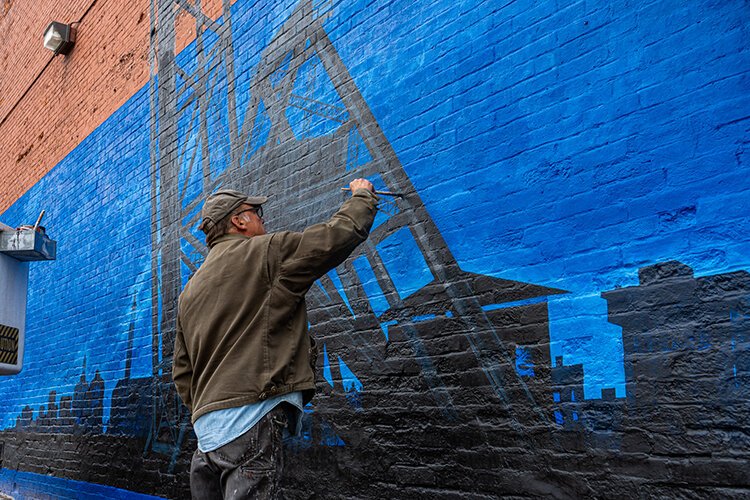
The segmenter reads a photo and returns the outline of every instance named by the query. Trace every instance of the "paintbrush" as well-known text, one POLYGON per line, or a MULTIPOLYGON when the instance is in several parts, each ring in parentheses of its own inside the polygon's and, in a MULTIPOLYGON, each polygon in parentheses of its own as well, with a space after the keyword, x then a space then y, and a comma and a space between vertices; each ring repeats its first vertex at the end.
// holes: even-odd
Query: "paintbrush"
MULTIPOLYGON (((395 193, 384 191, 377 191, 377 190, 373 192, 378 195, 392 196, 395 197, 402 197, 404 196, 400 193, 395 193)), ((351 191, 351 189, 349 188, 341 188, 342 191, 351 191)))

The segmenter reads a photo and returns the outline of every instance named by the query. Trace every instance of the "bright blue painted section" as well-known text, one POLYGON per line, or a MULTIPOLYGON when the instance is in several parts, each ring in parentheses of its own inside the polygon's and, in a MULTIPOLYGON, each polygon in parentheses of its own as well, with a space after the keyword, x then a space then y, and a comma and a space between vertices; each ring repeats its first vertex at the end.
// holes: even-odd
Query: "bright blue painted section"
POLYGON ((341 357, 338 357, 339 367, 345 392, 361 392, 363 387, 362 383, 359 380, 346 364, 341 357))
POLYGON ((425 315, 421 315, 412 317, 412 321, 417 322, 428 321, 435 318, 437 316, 434 314, 427 314, 425 315))
POLYGON ((377 247, 378 252, 401 298, 405 298, 417 291, 434 279, 410 231, 404 227, 381 242, 377 247))
POLYGON ((553 398, 554 402, 560 402, 560 393, 558 392, 553 392, 553 398))
MULTIPOLYGON (((250 159, 260 147, 266 144, 272 123, 268 115, 264 101, 261 99, 258 104, 257 114, 252 129, 250 143, 245 147, 244 156, 246 160, 250 159)), ((237 106, 242 108, 244 114, 247 103, 243 101, 241 106, 239 101, 237 106)))
POLYGON ((558 425, 563 425, 564 421, 564 418, 561 412, 557 410, 553 412, 555 413, 554 414, 555 420, 558 425))
POLYGON ((329 384, 332 387, 334 387, 334 382, 331 370, 329 357, 327 351, 327 347, 325 343, 323 347, 324 363, 323 374, 324 378, 329 384))
POLYGON ((384 333, 386 341, 390 340, 389 339, 389 326, 395 325, 399 322, 395 320, 390 320, 392 321, 381 322, 381 327, 384 333))
MULTIPOLYGON (((227 93, 228 85, 225 65, 220 63, 220 53, 209 53, 218 40, 218 35, 206 30, 203 35, 203 53, 210 68, 205 76, 206 86, 209 98, 208 105, 210 112, 206 114, 206 125, 211 143, 208 160, 211 166, 212 179, 214 179, 228 167, 230 159, 230 145, 227 93)), ((182 189, 185 184, 181 182, 181 191, 187 195, 183 201, 183 208, 202 193, 203 166, 202 164, 203 146, 200 141, 200 122, 197 110, 197 101, 193 101, 178 118, 178 154, 187 151, 187 155, 182 155, 181 172, 187 174, 192 155, 196 154, 187 190, 182 189)), ((178 65, 189 72, 195 71, 198 66, 198 42, 193 42, 178 54, 175 59, 178 65)), ((182 100, 177 102, 188 102, 193 93, 189 87, 181 96, 182 100)), ((184 86, 178 77, 178 93, 184 86)))
POLYGON ((383 210, 384 209, 379 209, 377 213, 373 223, 372 230, 376 229, 379 226, 387 221, 390 217, 390 216, 387 211, 383 210))
POLYGON ((202 187, 203 150, 200 141, 200 123, 197 115, 198 105, 196 101, 186 107, 187 112, 180 116, 178 120, 178 126, 181 133, 177 138, 177 145, 178 163, 180 167, 178 178, 180 193, 186 196, 182 204, 182 209, 186 208, 191 200, 200 195, 202 187))
POLYGON ((563 355, 566 365, 584 364, 584 399, 601 398, 601 388, 615 387, 617 397, 625 397, 625 391, 621 327, 602 321, 607 316, 607 304, 598 294, 588 295, 565 294, 547 297, 550 321, 551 351, 551 359, 563 355))
POLYGON ((162 498, 98 484, 59 478, 53 476, 19 471, 8 469, 0 469, 0 491, 12 496, 16 500, 36 500, 40 498, 91 500, 109 499, 114 500, 149 500, 162 498))
POLYGON ((391 307, 390 306, 378 283, 373 270, 365 256, 361 256, 353 261, 353 265, 361 282, 365 292, 369 300, 370 305, 375 315, 379 316, 391 307))
POLYGON ((353 316, 355 315, 348 298, 344 290, 344 288, 336 270, 334 269, 327 274, 332 281, 342 299, 353 316))
POLYGON ((518 345, 515 350, 515 368, 517 375, 525 377, 534 377, 535 375, 533 360, 527 348, 518 345))

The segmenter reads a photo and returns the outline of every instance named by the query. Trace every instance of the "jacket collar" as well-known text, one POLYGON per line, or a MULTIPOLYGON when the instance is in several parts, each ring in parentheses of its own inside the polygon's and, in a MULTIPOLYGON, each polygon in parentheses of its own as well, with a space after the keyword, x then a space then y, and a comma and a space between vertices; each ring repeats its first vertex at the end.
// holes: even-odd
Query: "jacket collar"
POLYGON ((227 241, 236 240, 241 240, 250 239, 251 237, 240 234, 234 233, 225 234, 217 238, 214 242, 211 249, 220 243, 227 241))

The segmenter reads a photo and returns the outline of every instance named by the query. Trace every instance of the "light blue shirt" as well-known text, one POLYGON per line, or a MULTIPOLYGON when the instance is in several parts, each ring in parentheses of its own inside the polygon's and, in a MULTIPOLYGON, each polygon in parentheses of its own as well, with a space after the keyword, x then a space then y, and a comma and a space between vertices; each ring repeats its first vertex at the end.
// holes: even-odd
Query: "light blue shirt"
POLYGON ((301 392, 293 392, 272 398, 243 406, 213 411, 201 416, 193 425, 198 441, 198 448, 205 453, 212 451, 234 440, 249 430, 262 418, 279 404, 283 402, 288 402, 298 410, 294 427, 290 421, 290 429, 295 429, 296 435, 300 435, 303 409, 301 392))

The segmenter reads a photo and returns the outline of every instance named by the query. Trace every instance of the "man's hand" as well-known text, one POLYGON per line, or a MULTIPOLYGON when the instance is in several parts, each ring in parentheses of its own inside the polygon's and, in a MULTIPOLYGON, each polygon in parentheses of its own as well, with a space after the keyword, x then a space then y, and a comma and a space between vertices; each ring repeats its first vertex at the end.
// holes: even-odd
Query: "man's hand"
POLYGON ((357 189, 365 189, 374 192, 374 188, 372 183, 368 180, 359 178, 352 181, 349 186, 353 196, 357 189))

